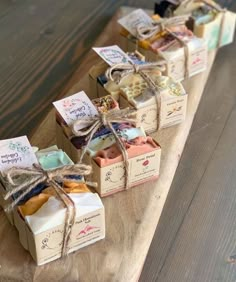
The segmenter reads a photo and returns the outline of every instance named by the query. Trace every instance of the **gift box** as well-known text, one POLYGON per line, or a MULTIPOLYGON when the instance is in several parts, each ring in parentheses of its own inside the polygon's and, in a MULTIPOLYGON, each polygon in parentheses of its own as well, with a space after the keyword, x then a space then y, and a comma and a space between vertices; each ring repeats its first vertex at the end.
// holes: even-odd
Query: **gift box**
POLYGON ((142 79, 138 82, 127 87, 121 87, 120 108, 129 107, 137 109, 137 117, 138 123, 143 127, 146 132, 150 133, 163 128, 172 126, 180 123, 185 120, 187 105, 187 94, 184 89, 180 82, 175 82, 172 78, 162 76, 158 76, 150 78, 157 84, 158 92, 152 91, 146 82, 142 79))
POLYGON ((128 84, 132 76, 128 76, 118 83, 111 81, 107 78, 105 74, 107 69, 111 66, 115 64, 126 63, 131 62, 138 65, 145 63, 145 57, 135 50, 129 53, 124 53, 118 46, 114 45, 115 46, 111 46, 100 48, 93 48, 97 53, 102 59, 102 60, 92 67, 89 71, 89 75, 90 93, 92 93, 92 96, 99 97, 110 95, 116 100, 119 101, 120 87, 128 84), (119 51, 120 56, 119 59, 113 60, 114 61, 109 60, 111 55, 109 55, 114 53, 119 51), (110 53, 106 53, 103 56, 104 50, 110 53))
MULTIPOLYGON (((115 144, 111 134, 101 136, 103 145, 101 150, 95 154, 91 148, 84 156, 84 162, 92 166, 93 174, 87 178, 87 180, 96 181, 99 185, 95 188, 101 197, 107 196, 114 193, 125 190, 124 165, 120 152, 115 144), (107 156, 107 162, 105 157, 103 161, 104 151, 107 156), (94 157, 101 154, 102 156, 98 157, 94 157)), ((152 138, 145 134, 144 130, 139 129, 141 137, 148 143, 147 148, 143 144, 139 145, 132 145, 132 141, 135 142, 135 138, 129 141, 127 146, 129 147, 128 152, 129 172, 128 170, 130 185, 129 187, 133 187, 145 182, 153 180, 158 178, 159 174, 161 154, 161 146, 152 138), (129 155, 129 148, 131 152, 129 155), (134 148, 136 152, 133 152, 134 148), (141 148, 144 147, 144 150, 141 148)), ((63 134, 61 142, 67 145, 67 152, 75 161, 79 161, 81 157, 82 148, 76 148, 74 144, 63 134)), ((123 135, 127 135, 125 129, 123 135)), ((97 149, 98 146, 93 146, 97 149)))
MULTIPOLYGON (((0 165, 3 179, 10 178, 19 185, 27 184, 23 191, 28 188, 30 181, 28 173, 30 171, 39 177, 45 177, 45 172, 53 178, 54 171, 57 170, 57 178, 58 184, 64 189, 62 195, 67 195, 64 203, 55 188, 56 187, 50 186, 51 180, 46 184, 40 182, 30 192, 23 196, 20 191, 12 195, 7 202, 2 202, 4 207, 16 203, 11 213, 15 227, 18 230, 20 243, 31 255, 38 265, 42 265, 61 257, 63 248, 66 246, 66 254, 70 253, 105 238, 105 228, 104 207, 99 197, 96 193, 92 193, 84 181, 83 176, 77 175, 77 171, 82 171, 89 167, 82 165, 76 167, 66 153, 54 146, 37 152, 37 157, 32 151, 26 136, 0 141, 1 149, 5 147, 4 151, 0 151, 0 160, 7 154, 9 163, 8 165, 0 165), (67 231, 66 226, 70 228, 71 220, 69 226, 65 225, 65 220, 71 212, 64 206, 68 199, 73 201, 75 216, 67 243, 64 236, 67 231), (15 168, 10 168, 16 163, 21 173, 18 173, 15 168), (60 183, 60 171, 63 170, 63 183, 60 183), (32 170, 30 167, 34 162, 32 170), (9 150, 10 143, 12 148, 9 150), (23 174, 27 171, 27 175, 23 174), (38 162, 40 166, 36 164, 38 162)), ((9 183, 7 186, 1 186, 4 191, 4 195, 17 187, 9 183)))
MULTIPOLYGON (((89 99, 85 93, 82 91, 71 96, 65 98, 54 103, 57 109, 56 114, 56 137, 58 146, 64 151, 67 152, 70 157, 75 163, 79 162, 81 149, 86 143, 86 139, 84 136, 78 137, 74 135, 71 128, 72 122, 76 120, 76 116, 74 114, 77 110, 81 108, 84 103, 84 101, 89 99), (60 106, 67 104, 66 109, 60 106), (71 105, 70 111, 68 106, 68 105, 71 105), (71 101, 76 101, 75 103, 71 101)), ((99 113, 105 113, 111 110, 119 110, 119 105, 117 101, 110 95, 105 96, 91 100, 88 104, 92 108, 85 107, 80 117, 90 117, 91 108, 97 115, 99 113)), ((108 130, 104 129, 100 131, 100 135, 106 134, 108 130)), ((95 138, 98 135, 95 134, 95 138)))
POLYGON ((184 1, 178 5, 179 4, 166 3, 167 1, 162 1, 158 4, 156 6, 155 12, 162 16, 168 17, 189 14, 191 15, 191 20, 187 24, 197 37, 203 38, 207 41, 208 50, 212 50, 229 44, 233 42, 234 37, 235 27, 236 14, 232 12, 222 8, 214 1, 209 0, 207 1, 184 1))
POLYGON ((130 15, 130 14, 118 21, 124 28, 133 33, 124 33, 122 30, 121 35, 123 44, 122 46, 125 51, 131 52, 136 49, 145 56, 146 60, 151 62, 165 59, 166 63, 166 69, 163 73, 163 75, 171 77, 178 81, 182 81, 184 79, 195 75, 206 70, 207 64, 207 46, 206 41, 193 35, 193 33, 183 24, 186 19, 179 17, 177 19, 171 18, 172 22, 168 22, 167 19, 160 19, 153 21, 150 17, 151 23, 145 27, 141 28, 138 26, 131 28, 129 27, 130 22, 126 22, 130 15), (151 36, 149 38, 146 34, 150 32, 151 36), (167 29, 162 30, 166 24, 167 29), (158 32, 154 32, 155 28, 158 32), (139 32, 143 30, 143 32, 139 32))
MULTIPOLYGON (((129 182, 128 188, 158 178, 159 173, 161 149, 159 144, 152 138, 146 135, 145 131, 141 128, 134 126, 131 117, 137 113, 129 109, 112 109, 104 114, 99 111, 97 116, 88 118, 84 118, 79 119, 70 125, 74 134, 70 139, 63 131, 61 126, 57 122, 57 130, 60 143, 69 156, 76 162, 80 162, 82 160, 86 163, 92 166, 93 174, 87 178, 91 181, 97 180, 98 186, 95 188, 101 197, 127 189, 126 183, 129 182), (77 126, 89 120, 87 127, 83 128, 77 126), (126 159, 124 159, 123 149, 125 151, 126 159)), ((58 103, 63 103, 63 101, 58 101, 58 103)), ((61 108, 57 104, 57 109, 61 108)), ((60 112, 62 117, 64 112, 60 112)), ((69 96, 67 99, 71 99, 69 96)))
POLYGON ((229 11, 223 11, 225 12, 220 12, 216 14, 213 20, 208 23, 204 24, 200 22, 196 21, 194 23, 194 34, 199 37, 203 38, 207 41, 208 49, 208 50, 212 50, 229 44, 233 42, 234 38, 235 26, 236 14, 229 11))
POLYGON ((87 162, 89 162, 93 169, 93 173, 90 177, 91 182, 92 181, 96 180, 98 184, 96 190, 102 198, 110 195, 138 185, 150 181, 158 179, 160 167, 161 151, 161 147, 154 139, 148 136, 142 138, 147 142, 144 145, 140 140, 140 144, 136 144, 138 138, 128 143, 127 154, 128 152, 128 170, 129 186, 125 188, 125 171, 124 164, 121 153, 118 150, 116 145, 111 146, 100 151, 97 157, 91 157, 88 153, 86 156, 87 162))

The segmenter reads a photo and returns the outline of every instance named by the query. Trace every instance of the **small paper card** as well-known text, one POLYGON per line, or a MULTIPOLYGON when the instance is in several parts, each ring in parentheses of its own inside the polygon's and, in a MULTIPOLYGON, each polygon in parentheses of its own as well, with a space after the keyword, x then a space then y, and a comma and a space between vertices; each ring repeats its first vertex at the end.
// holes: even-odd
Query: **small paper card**
MULTIPOLYGON (((91 101, 85 93, 86 92, 82 91, 73 95, 57 101, 52 103, 53 104, 59 113, 68 125, 72 125, 74 121, 75 121, 81 118, 91 117, 99 114, 96 108, 92 103, 91 101)), ((87 125, 82 125, 77 126, 77 129, 81 129, 85 127, 87 125)))
POLYGON ((25 136, 20 136, 22 137, 18 137, 10 139, 0 140, 0 171, 2 172, 14 166, 21 167, 32 167, 33 163, 38 163, 37 159, 35 155, 27 137, 25 136))
POLYGON ((111 46, 97 48, 93 48, 93 49, 107 64, 111 66, 115 64, 124 63, 126 63, 130 61, 130 59, 126 53, 116 45, 111 46))
POLYGON ((141 9, 137 9, 124 17, 118 20, 118 23, 127 30, 134 36, 136 37, 137 35, 137 27, 141 27, 139 28, 146 27, 152 27, 152 19, 141 9))

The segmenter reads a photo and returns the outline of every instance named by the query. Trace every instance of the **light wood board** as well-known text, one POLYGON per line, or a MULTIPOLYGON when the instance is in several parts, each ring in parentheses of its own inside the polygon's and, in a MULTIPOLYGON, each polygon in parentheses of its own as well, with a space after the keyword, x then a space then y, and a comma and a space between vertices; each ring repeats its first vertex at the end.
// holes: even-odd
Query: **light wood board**
MULTIPOLYGON (((211 53, 209 57, 209 65, 207 71, 189 80, 184 84, 189 96, 187 117, 185 122, 178 126, 163 130, 154 135, 162 146, 162 156, 160 180, 141 185, 126 192, 119 193, 104 199, 106 215, 106 239, 69 255, 66 259, 61 259, 41 267, 36 267, 30 256, 19 244, 16 231, 8 224, 2 210, 0 214, 0 236, 1 240, 0 251, 1 255, 0 264, 0 277, 6 281, 41 281, 137 281, 139 276, 157 225, 181 155, 193 121, 215 54, 211 53)), ((54 114, 52 110, 31 138, 31 143, 42 148, 55 143, 55 121, 54 114)), ((83 89, 88 90, 87 78, 80 79, 92 65, 96 63, 95 55, 85 57, 84 63, 72 79, 79 82, 71 89, 70 94, 83 89)), ((96 46, 103 46, 108 43, 117 43, 118 41, 110 42, 117 30, 115 22, 119 15, 115 16, 98 40, 96 46)))

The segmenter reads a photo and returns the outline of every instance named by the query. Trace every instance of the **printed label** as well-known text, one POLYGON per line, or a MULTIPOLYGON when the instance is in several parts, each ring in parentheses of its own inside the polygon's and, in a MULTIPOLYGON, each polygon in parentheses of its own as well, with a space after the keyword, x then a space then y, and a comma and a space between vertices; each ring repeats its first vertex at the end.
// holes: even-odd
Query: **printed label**
MULTIPOLYGON (((84 91, 79 92, 73 95, 57 101, 53 103, 57 110, 68 125, 72 125, 74 121, 88 117, 90 117, 94 116, 98 114, 98 112, 96 108, 92 103, 84 91)), ((81 124, 77 126, 77 129, 81 129, 87 126, 86 125, 86 124, 81 124)))
POLYGON ((0 171, 2 172, 10 168, 15 166, 20 167, 31 167, 34 163, 38 163, 37 159, 35 155, 27 137, 26 136, 22 136, 20 137, 3 140, 0 141, 0 171))
POLYGON ((131 60, 130 59, 126 53, 116 45, 111 46, 98 48, 93 48, 93 49, 107 64, 111 66, 115 64, 123 63, 127 63, 131 60))
POLYGON ((198 50, 193 50, 192 54, 191 52, 190 63, 190 68, 191 74, 193 74, 202 70, 207 67, 207 47, 205 44, 203 47, 196 49, 198 50))
MULTIPOLYGON (((132 158, 128 160, 129 164, 129 178, 131 186, 138 183, 150 178, 159 176, 160 156, 161 152, 160 148, 158 148, 151 152, 132 158)), ((124 187, 125 181, 125 177, 124 162, 119 162, 117 163, 106 167, 100 168, 102 169, 96 171, 97 174, 100 173, 100 178, 101 194, 104 194, 112 192, 124 187)))
POLYGON ((127 30, 134 36, 136 37, 137 35, 137 28, 150 27, 152 27, 152 19, 141 9, 139 9, 132 12, 126 16, 118 20, 118 23, 122 26, 127 30))
POLYGON ((187 103, 187 95, 182 95, 184 96, 181 96, 170 99, 163 101, 162 99, 160 118, 160 126, 161 128, 173 125, 181 122, 185 120, 187 103))
MULTIPOLYGON (((78 249, 82 247, 90 244, 100 239, 104 238, 105 234, 104 223, 104 213, 103 209, 99 209, 99 210, 89 213, 82 217, 77 218, 73 227, 70 239, 68 245, 69 249, 69 253, 78 249)), ((63 236, 64 226, 60 224, 60 226, 53 228, 34 237, 35 239, 36 249, 37 255, 40 261, 45 261, 52 257, 60 256, 61 252, 63 236)))

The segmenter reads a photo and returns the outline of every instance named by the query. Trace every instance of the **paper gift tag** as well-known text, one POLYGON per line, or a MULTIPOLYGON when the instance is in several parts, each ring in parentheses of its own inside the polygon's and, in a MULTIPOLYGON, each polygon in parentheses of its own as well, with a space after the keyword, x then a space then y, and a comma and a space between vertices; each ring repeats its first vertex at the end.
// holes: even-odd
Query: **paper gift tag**
POLYGON ((124 63, 126 63, 130 61, 130 59, 126 53, 116 45, 112 45, 114 46, 110 46, 98 48, 93 48, 93 49, 107 64, 111 66, 115 64, 124 63))
MULTIPOLYGON (((52 103, 53 104, 59 113, 68 125, 72 125, 74 121, 88 117, 92 117, 97 115, 99 113, 98 112, 96 108, 92 103, 91 101, 85 93, 86 92, 82 91, 73 95, 57 101, 52 103)), ((82 124, 77 126, 77 129, 81 129, 87 126, 82 124)))
POLYGON ((0 143, 0 171, 2 172, 14 166, 21 167, 31 167, 34 163, 38 163, 37 159, 35 155, 27 137, 25 136, 20 136, 22 137, 18 137, 10 139, 1 140, 0 143))
POLYGON ((134 36, 136 37, 137 35, 137 27, 141 27, 139 28, 146 27, 152 27, 152 19, 141 9, 137 9, 124 17, 118 20, 118 23, 127 30, 134 36))

